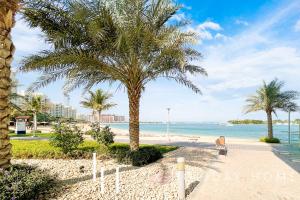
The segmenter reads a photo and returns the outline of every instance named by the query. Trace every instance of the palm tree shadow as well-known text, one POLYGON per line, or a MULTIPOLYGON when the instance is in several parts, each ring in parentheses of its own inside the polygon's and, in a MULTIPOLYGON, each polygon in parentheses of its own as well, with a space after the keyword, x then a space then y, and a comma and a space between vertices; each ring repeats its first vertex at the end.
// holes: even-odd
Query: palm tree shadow
POLYGON ((185 196, 187 197, 197 186, 200 182, 201 181, 195 181, 190 184, 189 185, 185 190, 185 196))
POLYGON ((218 172, 220 171, 216 168, 212 166, 212 163, 217 162, 222 162, 217 159, 218 158, 217 151, 213 150, 206 150, 195 147, 196 148, 190 147, 182 147, 174 151, 167 153, 164 158, 160 160, 161 163, 168 164, 176 165, 178 156, 179 157, 184 157, 185 159, 185 164, 188 166, 195 167, 203 169, 211 169, 216 171, 218 172))

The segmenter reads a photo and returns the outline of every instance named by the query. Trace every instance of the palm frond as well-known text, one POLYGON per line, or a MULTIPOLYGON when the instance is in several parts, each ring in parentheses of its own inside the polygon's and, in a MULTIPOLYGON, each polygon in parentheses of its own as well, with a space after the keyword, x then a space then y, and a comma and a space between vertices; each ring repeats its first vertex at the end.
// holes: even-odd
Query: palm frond
POLYGON ((257 90, 255 95, 251 96, 246 100, 249 104, 246 107, 246 113, 251 112, 260 111, 258 110, 263 110, 267 112, 272 112, 276 114, 276 110, 279 109, 285 111, 296 111, 298 108, 297 104, 294 101, 298 98, 299 94, 297 91, 281 91, 283 86, 284 86, 284 82, 277 80, 279 79, 274 79, 270 83, 266 83, 264 80, 262 87, 261 87, 257 90))

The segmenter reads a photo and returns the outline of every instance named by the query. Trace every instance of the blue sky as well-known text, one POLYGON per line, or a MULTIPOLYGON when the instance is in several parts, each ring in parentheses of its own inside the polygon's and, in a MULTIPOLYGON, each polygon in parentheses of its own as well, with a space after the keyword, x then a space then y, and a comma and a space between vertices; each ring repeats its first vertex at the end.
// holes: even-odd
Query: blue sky
MULTIPOLYGON (((265 119, 265 113, 259 112, 245 115, 242 111, 247 96, 254 93, 263 80, 270 81, 276 77, 286 82, 286 89, 300 90, 300 2, 296 0, 271 0, 267 1, 259 0, 244 1, 240 0, 180 0, 179 3, 183 4, 183 9, 172 20, 188 19, 192 22, 184 29, 196 32, 198 36, 198 41, 195 47, 203 54, 203 58, 197 63, 205 68, 208 72, 208 77, 190 77, 202 89, 203 95, 195 94, 190 90, 174 82, 163 80, 158 80, 147 85, 141 101, 141 121, 166 121, 166 107, 171 107, 171 121, 226 121, 230 119, 252 118, 265 119)), ((47 47, 38 29, 29 29, 24 21, 18 20, 13 35, 16 48, 14 67, 18 67, 23 57, 34 53, 47 47)), ((125 90, 103 84, 95 87, 107 90, 114 95, 112 101, 119 105, 107 112, 128 116, 128 102, 125 90)), ((39 90, 46 95, 54 102, 66 104, 66 100, 61 89, 63 81, 59 81, 39 90)), ((70 105, 78 109, 80 113, 89 113, 90 111, 81 107, 79 103, 83 98, 83 91, 79 89, 70 94, 70 105)), ((39 75, 35 73, 18 73, 17 77, 21 85, 20 90, 25 90, 39 75)), ((285 113, 279 112, 278 118, 283 119, 287 118, 285 113)), ((292 118, 300 118, 300 113, 295 113, 292 118)))

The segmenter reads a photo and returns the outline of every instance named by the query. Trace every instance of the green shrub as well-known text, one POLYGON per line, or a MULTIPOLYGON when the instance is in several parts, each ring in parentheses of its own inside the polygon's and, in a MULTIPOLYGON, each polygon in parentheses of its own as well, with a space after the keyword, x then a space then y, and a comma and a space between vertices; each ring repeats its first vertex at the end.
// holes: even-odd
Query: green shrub
POLYGON ((40 130, 36 130, 31 132, 33 135, 34 133, 37 134, 41 134, 43 132, 40 130))
POLYGON ((273 143, 280 143, 280 140, 277 138, 262 137, 260 138, 260 142, 273 143))
POLYGON ((110 128, 107 126, 106 126, 103 128, 101 130, 99 125, 94 125, 93 124, 92 129, 90 132, 91 136, 100 144, 105 144, 103 145, 108 146, 113 143, 114 143, 114 135, 110 128))
POLYGON ((84 133, 86 135, 91 135, 92 136, 94 132, 93 130, 89 130, 84 133))
POLYGON ((133 165, 134 166, 140 166, 149 164, 156 161, 161 158, 162 158, 162 154, 160 150, 155 146, 141 146, 139 150, 137 151, 130 151, 129 146, 124 144, 120 145, 119 144, 117 145, 113 145, 109 146, 109 151, 111 156, 116 159, 118 163, 129 164, 133 165))
POLYGON ((27 200, 40 199, 40 195, 45 195, 51 189, 55 187, 57 183, 55 179, 46 173, 45 171, 39 170, 33 167, 24 165, 12 165, 9 169, 5 170, 0 170, 0 200, 10 200, 14 199, 19 200, 27 200))
POLYGON ((78 146, 78 149, 73 151, 72 153, 66 154, 62 152, 60 148, 52 146, 49 141, 31 140, 11 140, 13 157, 15 159, 66 159, 70 158, 74 159, 88 159, 92 158, 92 153, 97 151, 97 155, 102 158, 107 158, 108 153, 108 149, 106 146, 98 144, 96 141, 86 141, 78 146))
POLYGON ((15 130, 11 130, 10 128, 9 133, 10 134, 14 134, 15 132, 15 130))
POLYGON ((80 129, 76 126, 71 127, 63 124, 62 124, 54 127, 56 134, 50 138, 50 144, 61 149, 63 153, 67 154, 71 154, 75 151, 73 150, 77 150, 79 145, 83 143, 84 139, 82 135, 84 134, 79 130, 80 129))
POLYGON ((128 144, 120 143, 115 143, 110 145, 109 146, 109 153, 114 154, 118 152, 116 151, 129 151, 130 149, 129 145, 128 144))

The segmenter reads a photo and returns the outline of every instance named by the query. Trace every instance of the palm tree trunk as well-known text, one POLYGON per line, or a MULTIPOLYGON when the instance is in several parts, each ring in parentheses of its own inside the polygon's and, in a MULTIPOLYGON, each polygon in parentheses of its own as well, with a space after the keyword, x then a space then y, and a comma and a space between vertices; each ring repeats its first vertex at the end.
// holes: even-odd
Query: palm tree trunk
POLYGON ((8 3, 6 8, 4 2, 4 7, 0 6, 0 168, 6 168, 10 166, 11 154, 11 145, 9 141, 9 135, 8 137, 9 129, 10 110, 9 107, 9 98, 11 87, 11 81, 10 77, 11 73, 10 69, 13 56, 15 48, 12 42, 10 32, 13 25, 14 16, 9 8, 10 4, 8 3), (6 18, 6 20, 3 19, 6 18))
POLYGON ((273 132, 272 117, 272 112, 267 112, 267 116, 268 130, 268 138, 272 139, 273 137, 273 132))
POLYGON ((99 120, 98 118, 99 128, 101 129, 100 125, 101 127, 101 111, 98 111, 98 116, 99 120))
POLYGON ((128 90, 129 106, 129 127, 130 143, 130 147, 131 151, 137 151, 139 148, 139 109, 140 103, 141 91, 138 89, 131 89, 133 90, 128 90))

